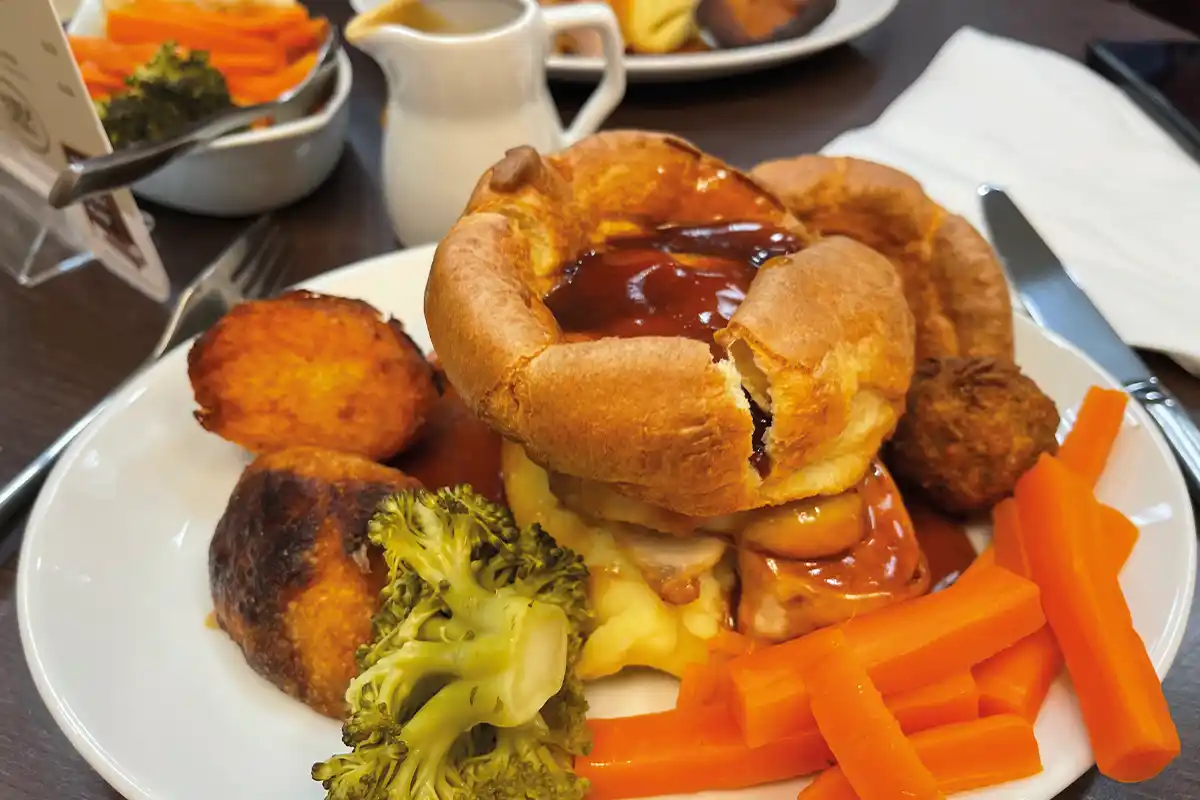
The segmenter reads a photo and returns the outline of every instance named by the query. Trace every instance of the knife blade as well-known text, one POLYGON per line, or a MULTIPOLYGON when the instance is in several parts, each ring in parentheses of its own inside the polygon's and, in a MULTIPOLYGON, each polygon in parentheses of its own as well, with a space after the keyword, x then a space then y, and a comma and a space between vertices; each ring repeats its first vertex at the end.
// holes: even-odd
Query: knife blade
POLYGON ((985 220, 994 246, 1031 317, 1041 326, 1055 332, 1089 355, 1116 379, 1135 401, 1144 407, 1160 428, 1175 454, 1194 493, 1200 498, 1200 433, 1186 411, 1132 348, 1123 341, 1073 278, 1067 269, 1008 195, 1001 189, 986 185, 979 188, 985 220))

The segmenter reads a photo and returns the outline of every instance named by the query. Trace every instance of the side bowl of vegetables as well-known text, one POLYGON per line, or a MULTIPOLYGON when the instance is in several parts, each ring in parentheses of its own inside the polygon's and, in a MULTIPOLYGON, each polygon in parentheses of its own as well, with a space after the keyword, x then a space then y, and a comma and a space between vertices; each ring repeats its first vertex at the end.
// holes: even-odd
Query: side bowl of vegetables
MULTIPOLYGON (((138 197, 177 210, 209 216, 233 217, 257 214, 291 204, 313 192, 329 177, 343 153, 349 119, 349 98, 353 80, 351 61, 343 50, 338 56, 337 72, 330 95, 324 105, 303 118, 224 136, 183 156, 131 187, 138 197)), ((73 36, 104 36, 106 25, 104 0, 84 0, 66 29, 73 36)))

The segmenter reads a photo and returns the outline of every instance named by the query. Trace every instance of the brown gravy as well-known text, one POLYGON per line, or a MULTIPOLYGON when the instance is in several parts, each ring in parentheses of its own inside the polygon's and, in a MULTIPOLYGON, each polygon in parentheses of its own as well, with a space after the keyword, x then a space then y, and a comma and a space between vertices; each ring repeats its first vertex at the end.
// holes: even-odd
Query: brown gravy
POLYGON ((771 258, 798 251, 801 245, 792 233, 759 223, 734 222, 705 226, 665 226, 647 235, 615 237, 564 268, 561 279, 543 299, 564 332, 582 338, 657 336, 681 336, 711 343, 714 333, 725 326, 746 295, 757 268, 771 258))
POLYGON ((910 502, 909 510, 916 533, 916 537, 928 561, 931 575, 931 586, 936 590, 952 583, 976 558, 977 554, 963 527, 932 510, 910 502))

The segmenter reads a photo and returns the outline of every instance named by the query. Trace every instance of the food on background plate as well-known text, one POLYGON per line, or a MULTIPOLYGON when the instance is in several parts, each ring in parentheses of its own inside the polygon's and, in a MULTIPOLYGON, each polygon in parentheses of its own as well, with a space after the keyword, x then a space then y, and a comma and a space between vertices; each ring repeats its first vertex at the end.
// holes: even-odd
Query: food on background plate
POLYGON ((958 514, 987 511, 1011 493, 1019 477, 1032 467, 1042 453, 1054 453, 1057 449, 1056 434, 1060 420, 1055 403, 1012 362, 988 357, 960 358, 932 358, 918 365, 907 398, 907 408, 888 446, 887 459, 901 482, 915 489, 943 512, 958 514))
POLYGON ((188 355, 188 370, 198 407, 195 416, 203 427, 258 454, 297 445, 321 446, 379 460, 395 455, 413 441, 438 400, 431 367, 398 320, 384 318, 366 302, 292 290, 275 298, 241 303, 195 341, 188 355))
POLYGON ((296 2, 269 2, 262 0, 222 3, 193 0, 106 0, 105 30, 102 36, 70 35, 69 45, 115 149, 178 134, 186 126, 234 105, 250 105, 270 101, 298 85, 315 68, 317 51, 327 35, 328 23, 322 18, 311 18, 304 6, 296 2))
POLYGON ((279 688, 326 715, 341 718, 345 712, 345 688, 358 671, 353 653, 371 634, 371 622, 387 572, 380 556, 367 542, 366 526, 377 505, 387 496, 417 486, 416 481, 401 473, 354 455, 307 447, 295 447, 260 456, 244 470, 215 529, 209 552, 209 577, 217 623, 241 649, 249 665, 279 688))
POLYGON ((849 538, 840 533, 788 576, 805 587, 779 586, 751 618, 738 619, 741 630, 779 640, 922 591, 922 557, 896 493, 888 516, 876 514, 860 485, 899 416, 912 371, 912 320, 895 271, 885 258, 843 237, 818 241, 768 194, 741 173, 674 137, 642 132, 601 133, 545 159, 529 148, 514 149, 481 180, 463 216, 438 248, 426 291, 426 322, 447 376, 479 416, 506 437, 505 476, 508 500, 521 523, 539 522, 589 563, 599 624, 580 665, 587 678, 639 664, 678 673, 728 621, 720 550, 760 548, 772 560, 789 563, 791 539, 816 544, 826 524, 850 529, 849 538), (850 512, 813 513, 812 499, 850 493, 850 512), (846 544, 873 538, 880 557, 845 560, 846 544), (825 572, 856 571, 854 581, 836 580, 825 572))
POLYGON ((358 654, 362 670, 346 692, 352 709, 343 727, 343 741, 352 751, 313 766, 312 775, 326 787, 328 800, 514 798, 579 800, 588 787, 572 770, 572 758, 587 751, 586 702, 574 666, 592 622, 586 594, 586 569, 578 555, 560 546, 537 526, 518 528, 507 509, 475 494, 467 486, 433 492, 412 489, 385 499, 370 522, 367 533, 388 564, 388 581, 372 639, 358 654))
POLYGON ((709 33, 716 44, 723 48, 731 48, 801 37, 810 32, 834 11, 837 0, 700 0, 697 10, 697 22, 709 33))

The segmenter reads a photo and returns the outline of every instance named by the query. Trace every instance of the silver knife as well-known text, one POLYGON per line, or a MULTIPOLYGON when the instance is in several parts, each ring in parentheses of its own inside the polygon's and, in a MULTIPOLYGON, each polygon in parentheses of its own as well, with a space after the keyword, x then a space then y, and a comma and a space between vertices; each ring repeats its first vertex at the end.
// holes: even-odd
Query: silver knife
POLYGON ((1084 351, 1116 378, 1135 401, 1142 405, 1159 426, 1175 454, 1196 497, 1200 497, 1200 432, 1178 400, 1163 386, 1133 349, 1125 344, 1030 223, 1003 190, 986 185, 979 188, 985 219, 994 245, 1031 317, 1040 325, 1060 335, 1084 351))

